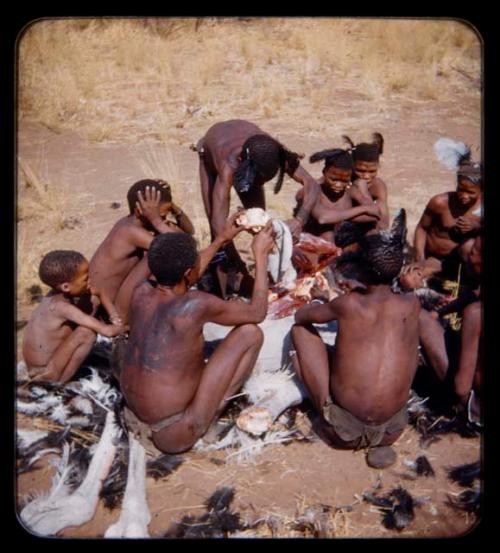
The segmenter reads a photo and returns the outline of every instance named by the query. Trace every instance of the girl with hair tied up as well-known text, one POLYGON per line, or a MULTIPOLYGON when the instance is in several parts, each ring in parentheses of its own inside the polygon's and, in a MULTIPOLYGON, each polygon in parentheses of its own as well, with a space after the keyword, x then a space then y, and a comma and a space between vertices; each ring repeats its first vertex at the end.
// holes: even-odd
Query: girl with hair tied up
MULTIPOLYGON (((380 210, 370 197, 366 187, 351 187, 351 179, 353 167, 353 158, 350 149, 335 148, 314 153, 310 158, 310 163, 324 160, 323 175, 318 181, 321 191, 318 199, 313 207, 308 223, 303 227, 305 231, 329 241, 335 242, 335 235, 343 221, 349 221, 359 227, 359 235, 363 234, 362 223, 377 223, 380 219, 380 210)), ((303 191, 301 190, 296 194, 297 204, 295 211, 299 211, 303 200, 303 191)), ((345 244, 336 244, 341 247, 345 244)))
MULTIPOLYGON (((304 187, 304 200, 301 208, 288 223, 294 238, 298 238, 319 193, 318 185, 313 177, 299 165, 301 156, 291 151, 251 122, 235 119, 214 124, 192 149, 198 153, 200 160, 199 164, 201 191, 206 214, 210 225, 212 240, 222 231, 229 213, 231 188, 234 188, 245 209, 257 207, 265 209, 266 205, 263 185, 278 175, 274 188, 274 194, 278 193, 282 186, 285 173, 304 187)), ((232 242, 217 254, 212 265, 215 271, 220 289, 220 296, 225 297, 229 270, 235 271, 240 282, 235 292, 247 293, 252 280, 245 265, 232 242)))
POLYGON ((377 175, 379 167, 379 159, 383 152, 384 146, 384 141, 383 136, 376 132, 372 134, 372 143, 359 143, 355 145, 349 137, 344 134, 343 139, 349 144, 353 159, 353 172, 354 184, 356 185, 358 179, 366 181, 369 194, 379 207, 381 216, 376 229, 385 229, 389 227, 389 222, 388 195, 386 183, 381 179, 377 175))

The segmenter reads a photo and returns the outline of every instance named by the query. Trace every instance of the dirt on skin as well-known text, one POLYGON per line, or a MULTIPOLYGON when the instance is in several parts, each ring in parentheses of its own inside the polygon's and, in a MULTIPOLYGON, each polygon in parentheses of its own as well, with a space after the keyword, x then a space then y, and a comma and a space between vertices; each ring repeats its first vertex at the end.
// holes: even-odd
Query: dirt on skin
MULTIPOLYGON (((189 514, 195 515, 204 512, 203 503, 216 489, 225 486, 235 487, 235 498, 231 508, 249 522, 274 514, 280 522, 279 537, 305 535, 293 530, 292 521, 310 505, 321 503, 342 509, 335 514, 333 537, 438 537, 462 535, 475 525, 474 517, 455 510, 446 504, 447 493, 456 493, 462 490, 446 478, 446 467, 477 461, 481 454, 481 438, 464 439, 455 434, 446 435, 426 450, 420 450, 417 432, 409 427, 395 445, 399 457, 395 466, 381 472, 367 467, 363 452, 333 450, 318 438, 312 442, 270 445, 250 462, 238 465, 227 458, 228 452, 188 452, 181 467, 163 480, 147 479, 147 500, 152 517, 149 529, 151 537, 161 537, 172 523, 189 514), (399 484, 416 497, 425 499, 423 505, 415 508, 415 520, 400 532, 383 528, 380 513, 372 506, 358 499, 363 492, 373 489, 377 482, 383 495, 399 484), (422 453, 427 456, 436 473, 435 477, 406 478, 411 472, 403 461, 414 460, 422 453)), ((36 268, 41 256, 52 249, 77 249, 89 259, 117 219, 127 214, 126 192, 134 182, 147 176, 140 162, 155 152, 161 158, 165 153, 165 144, 145 138, 133 144, 89 144, 75 134, 57 134, 29 120, 23 120, 19 126, 18 139, 19 156, 35 168, 40 179, 49 183, 58 207, 56 215, 65 215, 57 220, 41 205, 17 224, 29 246, 18 249, 18 276, 29 261, 36 268)), ((346 121, 343 132, 364 136, 376 130, 382 132, 386 143, 379 174, 388 184, 390 213, 403 206, 407 209, 410 241, 419 217, 431 195, 455 188, 454 174, 435 161, 431 146, 440 136, 449 136, 473 145, 479 145, 480 127, 476 97, 462 98, 460 102, 400 102, 378 112, 346 93, 346 112, 331 115, 340 126, 339 115, 346 121)), ((189 148, 215 121, 201 119, 192 123, 177 143, 168 143, 168 161, 175 160, 178 182, 173 182, 174 198, 196 222, 199 242, 204 246, 208 241, 198 181, 198 158, 189 148)), ((311 165, 306 161, 311 153, 337 144, 339 137, 325 136, 311 129, 305 132, 299 117, 277 122, 257 117, 252 120, 296 152, 305 152, 304 166, 317 178, 321 173, 321 164, 311 165)), ((108 511, 101 502, 92 520, 77 528, 67 528, 59 534, 66 537, 102 537, 107 527, 118 519, 119 510, 108 511)), ((49 489, 54 468, 46 457, 40 468, 18 477, 17 497, 49 489)), ((286 177, 282 192, 274 197, 269 183, 266 191, 269 210, 286 219, 291 214, 298 185, 286 177)), ((17 311, 18 360, 24 325, 36 305, 28 301, 25 288, 39 282, 34 271, 19 283, 17 311)), ((18 201, 37 200, 36 192, 21 175, 18 185, 18 201)), ((30 428, 31 419, 21 416, 20 427, 30 428)), ((260 527, 258 535, 271 537, 270 528, 260 527)), ((307 414, 301 413, 300 425, 310 425, 307 414)), ((233 196, 232 207, 237 205, 233 196)))

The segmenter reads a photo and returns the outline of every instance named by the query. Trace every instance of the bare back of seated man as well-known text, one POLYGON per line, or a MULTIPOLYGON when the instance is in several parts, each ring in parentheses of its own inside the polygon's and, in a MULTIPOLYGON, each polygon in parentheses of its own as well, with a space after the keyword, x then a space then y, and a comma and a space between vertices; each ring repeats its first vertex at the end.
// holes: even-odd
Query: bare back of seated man
MULTIPOLYGON (((151 426, 153 442, 158 449, 171 453, 188 450, 201 437, 227 406, 227 398, 235 394, 247 379, 256 361, 263 340, 262 331, 255 325, 264 319, 267 311, 267 255, 273 245, 272 228, 270 222, 254 239, 252 244, 256 265, 256 273, 251 302, 225 301, 200 291, 187 291, 195 276, 201 273, 211 257, 206 255, 201 263, 192 237, 181 234, 158 235, 150 246, 148 261, 157 283, 145 281, 134 290, 130 311, 130 338, 125 352, 123 369, 120 379, 122 389, 129 406, 139 419, 151 426), (235 327, 205 362, 203 326, 208 321, 235 327)), ((237 228, 232 217, 232 231, 227 233, 227 240, 232 239, 241 228, 237 228)), ((212 256, 221 244, 217 241, 212 256)))
POLYGON ((366 246, 362 254, 348 254, 354 257, 359 256, 357 274, 349 276, 352 281, 361 283, 361 290, 354 290, 323 305, 308 305, 297 311, 292 337, 297 354, 296 367, 299 377, 303 381, 315 407, 323 416, 323 429, 333 446, 347 449, 368 448, 367 463, 381 469, 395 461, 395 453, 388 448, 383 448, 391 454, 380 463, 371 459, 377 457, 377 449, 395 442, 406 426, 406 405, 417 366, 418 342, 419 300, 412 295, 395 295, 390 288, 390 283, 402 266, 402 245, 395 246, 393 252, 377 253, 376 236, 367 237, 375 247, 366 246), (329 356, 326 347, 313 325, 327 322, 337 320, 338 330, 334 354, 329 356))

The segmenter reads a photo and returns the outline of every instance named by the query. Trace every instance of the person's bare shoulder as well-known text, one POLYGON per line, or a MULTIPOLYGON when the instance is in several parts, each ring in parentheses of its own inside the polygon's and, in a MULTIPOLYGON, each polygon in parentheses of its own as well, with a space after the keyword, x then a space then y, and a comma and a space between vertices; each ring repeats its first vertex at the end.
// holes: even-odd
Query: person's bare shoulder
POLYGON ((386 194, 387 192, 387 186, 384 180, 377 176, 372 181, 371 187, 374 191, 375 192, 379 194, 386 194))
POLYGON ((135 286, 133 293, 134 296, 141 296, 145 294, 150 293, 153 289, 153 283, 149 279, 145 279, 135 286))
POLYGON ((404 294, 394 294, 394 300, 401 305, 404 305, 407 310, 416 314, 420 313, 421 304, 418 298, 415 294, 411 293, 404 294))
POLYGON ((444 192, 446 193, 441 193, 434 196, 430 199, 425 210, 438 213, 444 210, 449 208, 449 192, 444 192))
POLYGON ((355 290, 341 295, 333 299, 330 303, 334 309, 340 313, 349 312, 350 309, 356 308, 361 305, 364 295, 360 292, 355 290))

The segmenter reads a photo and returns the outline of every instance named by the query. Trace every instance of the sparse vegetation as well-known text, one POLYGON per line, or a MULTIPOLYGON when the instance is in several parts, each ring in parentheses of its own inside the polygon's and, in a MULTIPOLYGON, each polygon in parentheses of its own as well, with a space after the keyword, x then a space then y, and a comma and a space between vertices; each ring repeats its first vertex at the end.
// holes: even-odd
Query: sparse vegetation
POLYGON ((24 117, 35 118, 53 129, 74 130, 94 141, 133 140, 145 135, 157 134, 165 141, 165 123, 170 127, 186 116, 186 110, 204 106, 210 122, 241 112, 253 111, 266 117, 292 114, 300 106, 306 92, 312 106, 311 125, 322 119, 317 109, 334 100, 338 89, 348 84, 373 99, 383 102, 395 95, 419 100, 447 96, 455 87, 464 85, 460 71, 470 76, 469 87, 473 89, 480 80, 480 42, 474 31, 464 23, 450 20, 348 19, 334 18, 256 18, 243 22, 236 19, 205 19, 152 18, 102 19, 66 19, 37 21, 26 29, 19 42, 19 88, 20 112, 24 117), (136 113, 125 125, 123 114, 136 113), (155 113, 153 120, 145 115, 155 113))

